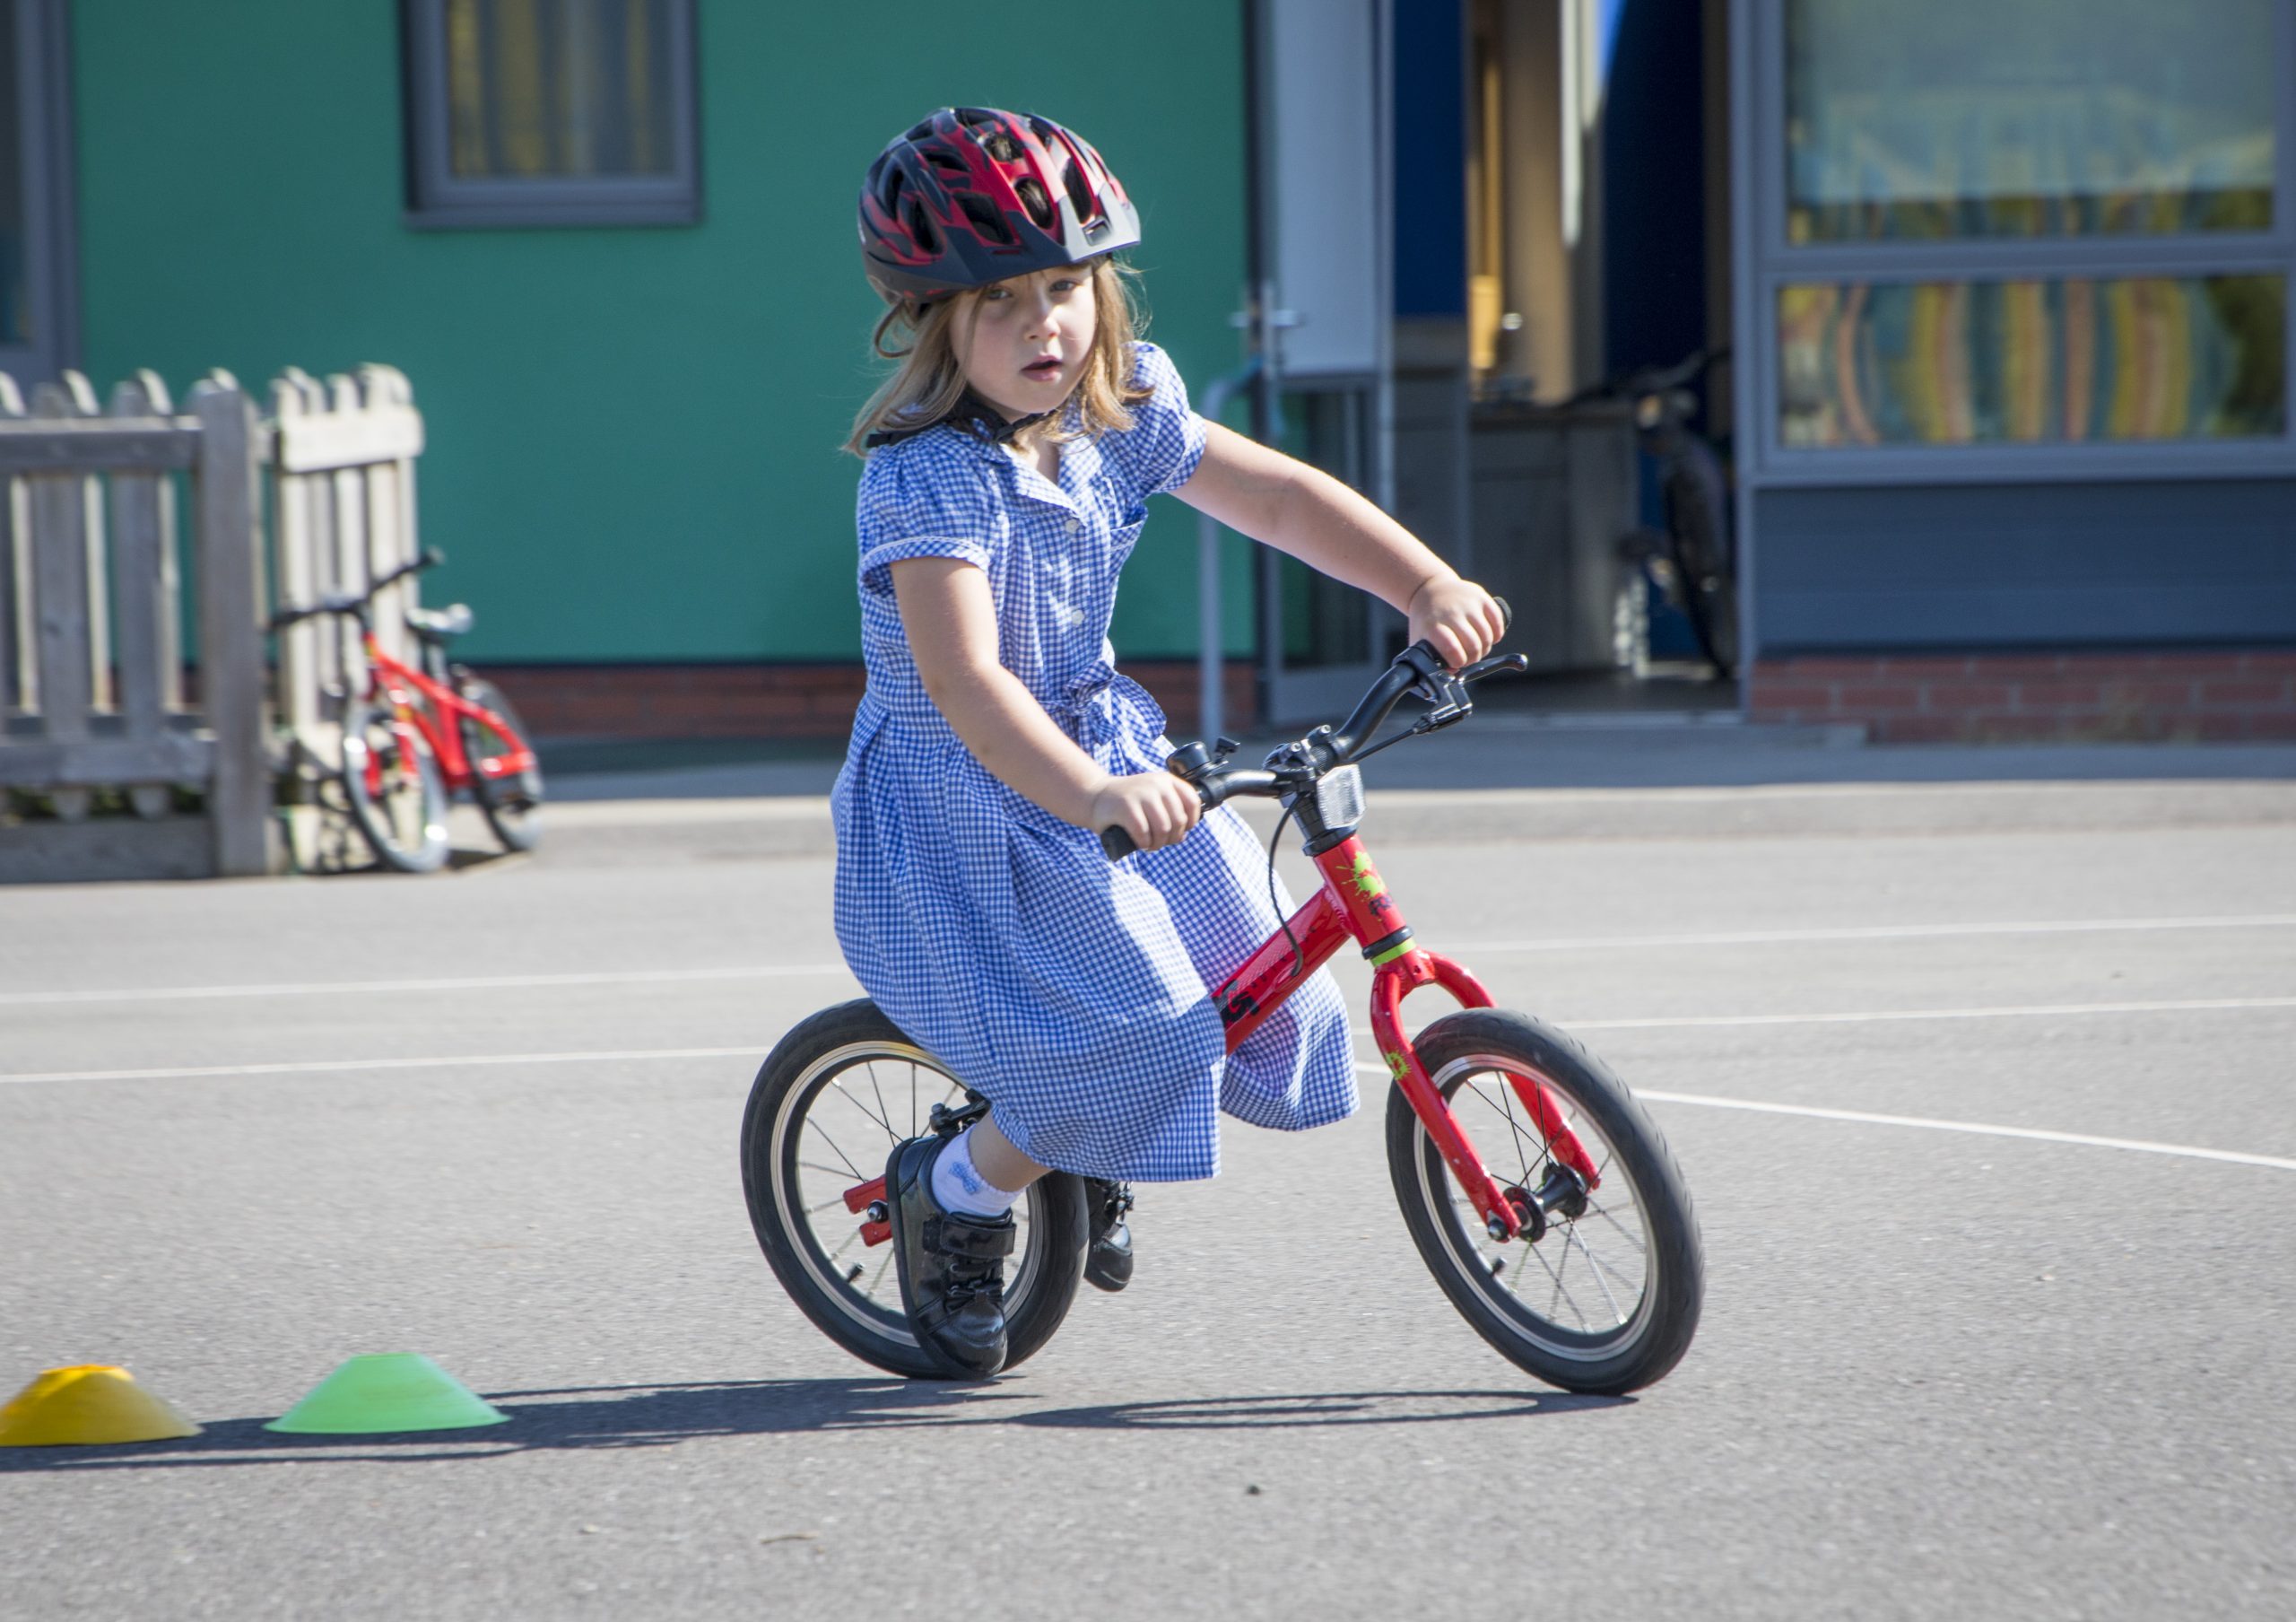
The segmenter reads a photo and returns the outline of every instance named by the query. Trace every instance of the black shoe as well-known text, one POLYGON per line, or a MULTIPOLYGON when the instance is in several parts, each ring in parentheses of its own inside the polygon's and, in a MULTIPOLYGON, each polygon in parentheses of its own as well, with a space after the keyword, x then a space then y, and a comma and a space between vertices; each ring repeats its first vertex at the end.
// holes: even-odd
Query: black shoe
POLYGON ((931 1170, 937 1154, 952 1139, 927 1136, 898 1145, 886 1167, 887 1204, 904 1309, 924 1350, 946 1366, 951 1378, 987 1378, 1002 1370, 1008 1350, 1003 1304, 1003 1259, 1016 1248, 1016 1225, 1011 1213, 989 1219, 943 1210, 931 1194, 931 1170))
POLYGON ((1086 1178, 1085 1185, 1090 1236, 1083 1277, 1099 1289, 1113 1293, 1123 1290, 1131 1279, 1134 1267, 1134 1251, 1125 1217, 1135 1203, 1128 1184, 1086 1178))

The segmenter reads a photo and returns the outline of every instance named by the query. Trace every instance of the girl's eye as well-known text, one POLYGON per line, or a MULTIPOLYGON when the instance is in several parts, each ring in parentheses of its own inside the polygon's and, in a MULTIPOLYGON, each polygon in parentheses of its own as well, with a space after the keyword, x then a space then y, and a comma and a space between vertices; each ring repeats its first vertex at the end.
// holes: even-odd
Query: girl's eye
POLYGON ((1008 300, 1012 297, 1010 290, 1000 286, 991 286, 982 291, 981 295, 983 301, 997 301, 1008 300))

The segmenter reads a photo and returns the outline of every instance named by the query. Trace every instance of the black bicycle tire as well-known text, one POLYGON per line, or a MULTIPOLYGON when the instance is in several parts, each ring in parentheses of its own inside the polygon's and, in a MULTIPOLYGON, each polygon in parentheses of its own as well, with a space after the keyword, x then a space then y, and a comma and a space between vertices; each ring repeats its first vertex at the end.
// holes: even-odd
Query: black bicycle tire
MULTIPOLYGON (((517 794, 505 793, 507 784, 483 775, 478 769, 486 728, 470 717, 457 713, 458 728, 473 777, 472 795, 487 824, 506 851, 519 852, 533 850, 542 836, 540 811, 544 797, 543 775, 538 762, 520 774, 517 794)), ((532 751, 531 737, 520 717, 497 685, 482 677, 467 676, 459 683, 458 693, 469 702, 500 717, 517 741, 532 751)))
MULTIPOLYGON (((1706 483, 1697 476, 1698 470, 1685 465, 1668 475, 1664 490, 1666 549, 1676 573, 1681 603, 1701 653, 1722 676, 1735 675, 1737 662, 1737 613, 1733 565, 1726 541, 1727 514, 1716 510, 1706 483)), ((1704 455, 1709 478, 1719 478, 1709 450, 1684 447, 1683 457, 1704 455)))
POLYGON ((391 711, 362 701, 348 707, 344 721, 344 766, 342 780, 352 818, 381 867, 403 873, 435 872, 446 863, 450 849, 447 833, 448 803, 442 776, 429 741, 411 724, 400 728, 391 711), (387 812, 371 798, 366 787, 363 756, 376 731, 390 738, 390 748, 410 752, 422 805, 424 835, 421 843, 411 847, 401 841, 387 812))
POLYGON ((1399 1086, 1391 1090, 1386 1127, 1391 1182, 1413 1240, 1439 1286, 1477 1333, 1503 1356, 1543 1381, 1577 1393, 1617 1395, 1648 1385, 1668 1373, 1685 1354, 1696 1332, 1705 1293, 1702 1242, 1685 1182, 1662 1135, 1622 1083, 1578 1042, 1526 1015, 1481 1008, 1448 1016, 1420 1032, 1413 1045, 1431 1077, 1468 1057, 1497 1057, 1524 1066, 1576 1104, 1611 1143, 1613 1176, 1623 1169, 1649 1223, 1654 1278, 1615 1352, 1567 1355, 1540 1342, 1518 1319, 1495 1304, 1500 1286, 1459 1248, 1464 1234, 1448 1198, 1438 1209, 1427 1195, 1431 1187, 1448 1189, 1450 1173, 1399 1086))
MULTIPOLYGON (((744 1192, 754 1234, 770 1266, 796 1306, 821 1330, 853 1355, 880 1368, 909 1378, 942 1379, 960 1377, 914 1342, 873 1332, 829 1296, 790 1222, 794 1203, 785 1199, 799 1126, 790 1122, 777 1147, 776 1131, 790 1091, 814 1075, 826 1058, 874 1046, 921 1055, 921 1051, 867 998, 821 1010, 788 1031, 760 1067, 745 1108, 739 1147, 744 1192)), ((1058 1171, 1039 1179, 1026 1194, 1031 1227, 1047 1236, 1034 1280, 1006 1293, 1008 1372, 1043 1348, 1073 1305, 1083 1274, 1088 1231, 1083 1180, 1058 1171)), ((811 1086, 817 1096, 826 1076, 811 1086)))

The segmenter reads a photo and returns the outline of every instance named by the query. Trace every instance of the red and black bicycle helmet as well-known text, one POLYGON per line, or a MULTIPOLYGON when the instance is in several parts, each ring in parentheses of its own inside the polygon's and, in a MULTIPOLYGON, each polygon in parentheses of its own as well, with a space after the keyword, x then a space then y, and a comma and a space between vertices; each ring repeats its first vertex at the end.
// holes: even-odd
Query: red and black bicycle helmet
POLYGON ((890 143, 870 168, 859 200, 859 233, 866 274, 887 301, 925 301, 1136 245, 1140 239, 1139 219, 1122 187, 1091 145, 1052 120, 990 109, 941 109, 890 143))

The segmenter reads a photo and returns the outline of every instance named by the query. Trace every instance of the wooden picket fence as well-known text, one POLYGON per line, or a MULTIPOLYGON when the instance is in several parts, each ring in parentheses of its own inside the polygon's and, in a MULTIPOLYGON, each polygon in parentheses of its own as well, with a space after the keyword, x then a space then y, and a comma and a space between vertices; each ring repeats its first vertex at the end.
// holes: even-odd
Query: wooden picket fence
MULTIPOLYGON (((310 621, 279 638, 275 678, 269 677, 265 624, 274 602, 297 604, 363 585, 415 551, 413 466, 423 435, 404 377, 386 367, 322 383, 292 371, 274 383, 268 423, 228 373, 212 373, 178 413, 160 379, 146 371, 119 385, 104 409, 79 374, 36 388, 28 408, 11 380, 0 375, 0 880, 245 876, 280 870, 300 841, 293 815, 274 815, 278 803, 295 804, 335 754, 342 695, 363 678, 354 637, 341 624, 310 621), (187 693, 179 627, 190 624, 197 641, 196 689, 187 693)), ((401 652, 412 581, 392 590, 377 624, 401 652)))
MULTIPOLYGON (((369 365, 354 379, 338 374, 321 381, 291 367, 272 387, 272 553, 278 603, 302 606, 325 596, 358 592, 418 553, 413 468, 424 434, 405 377, 392 368, 369 365)), ((339 866, 347 854, 330 836, 344 831, 319 806, 320 784, 340 756, 344 700, 362 689, 367 667, 352 624, 331 617, 303 621, 278 634, 276 652, 276 762, 286 860, 305 870, 339 866)), ((391 656, 413 663, 413 650, 404 615, 419 606, 417 578, 410 577, 378 594, 373 616, 378 641, 391 656)))

